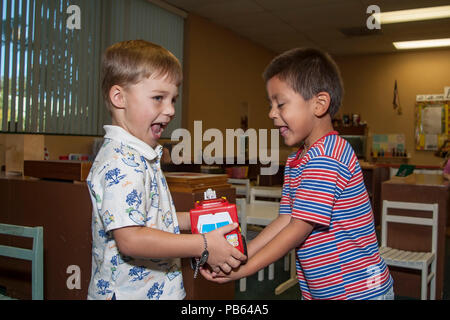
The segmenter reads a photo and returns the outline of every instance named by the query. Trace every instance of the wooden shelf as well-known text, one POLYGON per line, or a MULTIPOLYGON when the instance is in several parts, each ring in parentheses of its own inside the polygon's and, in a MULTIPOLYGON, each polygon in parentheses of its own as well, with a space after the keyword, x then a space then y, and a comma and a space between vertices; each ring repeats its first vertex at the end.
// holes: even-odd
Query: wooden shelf
POLYGON ((336 126, 334 129, 341 135, 366 135, 366 133, 367 125, 361 125, 359 126, 336 126))

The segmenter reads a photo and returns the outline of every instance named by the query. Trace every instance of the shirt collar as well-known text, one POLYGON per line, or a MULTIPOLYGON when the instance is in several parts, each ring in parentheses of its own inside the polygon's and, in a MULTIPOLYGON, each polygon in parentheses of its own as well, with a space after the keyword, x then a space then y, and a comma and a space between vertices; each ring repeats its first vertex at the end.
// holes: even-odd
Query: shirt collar
POLYGON ((155 159, 160 160, 162 155, 162 151, 163 147, 158 144, 154 149, 146 143, 131 134, 121 127, 114 125, 104 125, 103 127, 106 133, 104 137, 110 139, 120 142, 126 145, 131 147, 140 153, 148 160, 153 160, 155 159))
MULTIPOLYGON (((295 157, 294 160, 291 161, 289 165, 290 167, 294 167, 300 164, 304 157, 300 158, 300 154, 302 153, 303 149, 304 148, 300 148, 297 152, 295 157)), ((340 134, 336 131, 331 131, 329 132, 314 142, 308 149, 306 154, 305 155, 314 147, 319 143, 322 142, 325 137, 332 135, 338 135, 340 134)))

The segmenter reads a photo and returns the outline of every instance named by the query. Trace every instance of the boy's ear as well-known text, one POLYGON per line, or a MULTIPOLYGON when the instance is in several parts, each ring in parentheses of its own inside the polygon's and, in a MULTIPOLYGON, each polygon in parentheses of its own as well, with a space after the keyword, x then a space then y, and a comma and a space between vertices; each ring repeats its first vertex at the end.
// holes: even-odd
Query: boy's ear
POLYGON ((331 98, 328 92, 319 92, 319 93, 315 95, 315 100, 314 113, 317 117, 321 117, 327 113, 331 100, 331 98))
POLYGON ((125 92, 124 88, 118 85, 115 85, 110 88, 109 93, 109 97, 111 102, 114 107, 120 109, 124 109, 126 106, 125 92))

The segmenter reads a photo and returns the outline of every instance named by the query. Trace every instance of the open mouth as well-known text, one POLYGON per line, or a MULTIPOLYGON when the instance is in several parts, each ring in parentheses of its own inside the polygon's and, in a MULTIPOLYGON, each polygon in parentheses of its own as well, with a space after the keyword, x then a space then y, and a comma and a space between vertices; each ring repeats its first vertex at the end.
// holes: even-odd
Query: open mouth
POLYGON ((287 134, 289 129, 288 128, 287 126, 279 126, 279 129, 280 133, 283 137, 287 135, 285 134, 287 134))
POLYGON ((160 138, 162 134, 162 133, 167 126, 168 123, 164 122, 159 122, 161 123, 154 123, 151 125, 151 129, 153 134, 156 138, 160 138))

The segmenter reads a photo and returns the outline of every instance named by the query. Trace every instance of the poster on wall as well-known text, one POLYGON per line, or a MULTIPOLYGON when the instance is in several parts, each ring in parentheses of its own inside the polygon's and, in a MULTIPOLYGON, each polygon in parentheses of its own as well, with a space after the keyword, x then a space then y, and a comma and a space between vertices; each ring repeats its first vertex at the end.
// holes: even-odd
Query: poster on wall
POLYGON ((438 150, 449 137, 450 122, 449 119, 449 101, 445 101, 442 95, 430 95, 428 98, 423 96, 418 96, 415 108, 415 140, 416 150, 438 150))
POLYGON ((406 151, 406 143, 404 134, 373 134, 372 141, 372 149, 373 153, 377 155, 381 154, 385 157, 389 156, 393 156, 393 153, 402 153, 406 151))

